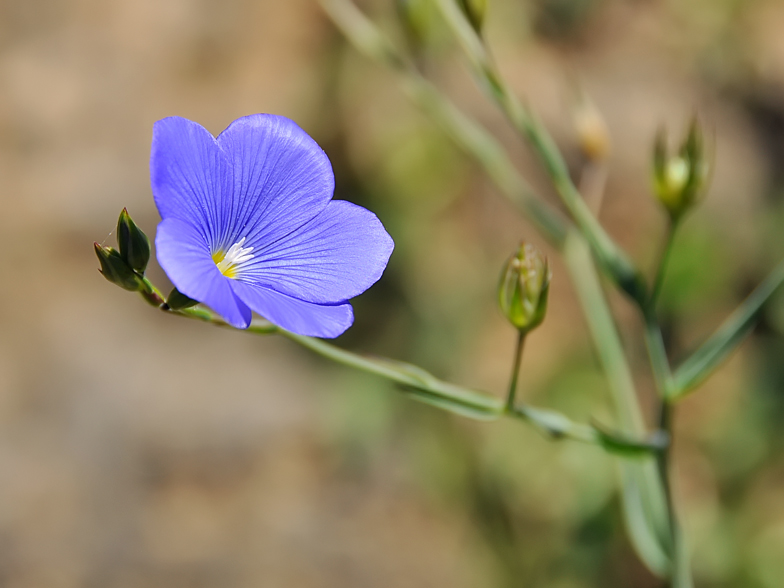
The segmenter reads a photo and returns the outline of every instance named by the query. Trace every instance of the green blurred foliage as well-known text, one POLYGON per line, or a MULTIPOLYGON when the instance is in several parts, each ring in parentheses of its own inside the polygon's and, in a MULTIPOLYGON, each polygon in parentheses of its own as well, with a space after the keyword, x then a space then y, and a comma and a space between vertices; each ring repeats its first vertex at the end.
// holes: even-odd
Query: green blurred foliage
MULTIPOLYGON (((752 107, 761 88, 784 87, 784 69, 755 70, 751 39, 762 8, 773 10, 784 26, 784 14, 770 2, 673 3, 566 0, 541 0, 521 6, 497 0, 489 3, 487 38, 498 38, 505 69, 554 128, 567 153, 577 152, 561 126, 567 112, 552 105, 553 90, 572 68, 588 78, 608 121, 616 152, 602 217, 610 232, 644 260, 656 257, 665 220, 647 191, 650 150, 657 126, 690 116, 703 95, 719 168, 704 203, 687 217, 675 241, 660 303, 674 360, 707 336, 784 253, 784 182, 769 167, 749 181, 741 160, 734 161, 736 133, 759 162, 771 157, 770 129, 752 107), (645 50, 661 52, 650 76, 617 62, 640 57, 645 50), (659 85, 692 97, 659 109, 655 102, 659 85), (636 18, 649 20, 644 36, 632 39, 611 26, 637 27, 636 18), (605 53, 606 37, 623 39, 620 52, 605 53), (622 130, 640 120, 636 128, 637 138, 622 130), (716 62, 718 51, 733 54, 716 62), (648 102, 638 96, 651 90, 648 102)), ((397 245, 388 276, 358 304, 358 335, 345 339, 349 345, 416 362, 439 376, 495 390, 501 395, 513 342, 493 305, 493 285, 506 255, 520 238, 536 237, 501 201, 475 167, 439 131, 408 105, 395 80, 338 44, 340 76, 349 89, 340 92, 342 152, 335 158, 339 195, 351 177, 351 198, 382 213, 397 245)), ((395 396, 373 379, 341 377, 328 401, 331 436, 339 453, 386 455, 436 507, 464 520, 473 533, 466 550, 473 585, 562 588, 660 586, 636 559, 624 533, 617 498, 617 477, 613 459, 595 448, 546 440, 518 423, 472 424, 395 396)), ((783 476, 784 354, 784 296, 782 292, 766 309, 763 323, 738 355, 683 406, 676 429, 677 495, 692 542, 698 587, 777 587, 784 576, 784 508, 767 509, 780 495, 783 476)), ((555 261, 555 291, 540 338, 533 337, 523 365, 523 397, 538 405, 559 409, 576 420, 612 425, 613 417, 605 381, 590 349, 563 271, 555 261)), ((424 71, 502 137, 531 180, 541 180, 490 108, 479 101, 470 81, 456 72, 441 28, 435 23, 431 32, 417 31, 418 62, 424 71)), ((653 405, 648 367, 629 343, 645 404, 653 405)), ((639 325, 618 307, 627 336, 639 338, 639 325)), ((418 12, 418 23, 430 23, 431 11, 418 12)), ((412 34, 403 23, 399 39, 412 34)), ((777 112, 784 127, 784 106, 777 112)))

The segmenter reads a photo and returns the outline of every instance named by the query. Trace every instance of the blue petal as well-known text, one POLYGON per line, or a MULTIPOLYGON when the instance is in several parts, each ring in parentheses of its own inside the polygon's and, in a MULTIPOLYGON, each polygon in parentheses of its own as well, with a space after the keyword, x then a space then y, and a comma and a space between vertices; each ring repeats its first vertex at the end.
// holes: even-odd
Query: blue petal
POLYGON ((322 211, 330 200, 334 190, 334 177, 329 159, 317 143, 294 122, 284 117, 266 114, 257 114, 238 119, 218 136, 217 142, 233 166, 233 198, 227 215, 231 220, 230 233, 237 242, 242 237, 246 237, 246 245, 254 247, 280 239, 310 220, 322 211))
POLYGON ((301 335, 328 338, 337 337, 353 324, 353 312, 351 304, 331 305, 318 305, 299 300, 260 286, 248 284, 234 279, 231 284, 237 296, 257 313, 280 327, 301 335))
POLYGON ((345 301, 365 291, 381 277, 395 244, 376 216, 366 209, 345 201, 332 201, 318 216, 284 238, 254 252, 254 260, 246 265, 240 280, 261 285, 299 299, 319 304, 333 304, 345 301))
POLYGON ((162 218, 180 218, 199 228, 213 248, 219 246, 228 238, 227 234, 232 197, 232 178, 231 165, 212 135, 199 124, 180 117, 171 117, 156 122, 154 126, 150 166, 152 188, 156 204, 162 218))
POLYGON ((208 243, 204 236, 192 225, 179 219, 166 217, 158 226, 156 237, 156 250, 159 263, 177 289, 188 297, 208 305, 225 319, 227 323, 237 328, 247 328, 251 320, 251 311, 246 304, 237 298, 230 285, 231 280, 223 275, 212 260, 208 243))

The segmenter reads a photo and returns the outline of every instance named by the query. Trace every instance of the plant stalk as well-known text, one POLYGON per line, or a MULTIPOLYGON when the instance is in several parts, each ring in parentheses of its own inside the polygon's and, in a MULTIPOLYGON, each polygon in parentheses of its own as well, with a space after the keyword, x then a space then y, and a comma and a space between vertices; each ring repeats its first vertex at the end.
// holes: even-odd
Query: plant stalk
POLYGON ((515 398, 517 387, 523 352, 526 335, 525 331, 519 330, 517 339, 512 372, 510 379, 505 407, 506 412, 509 413, 513 411, 515 404, 515 398))
POLYGON ((655 311, 658 300, 663 284, 667 266, 671 253, 675 236, 678 226, 678 220, 669 219, 668 221, 664 243, 659 258, 648 305, 655 311))

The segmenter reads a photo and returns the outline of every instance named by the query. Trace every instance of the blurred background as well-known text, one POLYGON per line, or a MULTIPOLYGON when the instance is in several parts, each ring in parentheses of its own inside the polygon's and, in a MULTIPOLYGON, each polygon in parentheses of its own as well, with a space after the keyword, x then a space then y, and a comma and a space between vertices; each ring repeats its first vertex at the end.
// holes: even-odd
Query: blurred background
MULTIPOLYGON (((475 424, 416 403, 380 381, 333 366, 279 338, 255 338, 163 315, 100 277, 91 242, 114 244, 113 228, 124 205, 151 237, 158 221, 149 186, 148 162, 152 123, 171 114, 196 120, 216 134, 241 115, 264 111, 292 117, 324 147, 335 167, 338 196, 375 210, 398 244, 383 280, 355 301, 356 324, 337 344, 417 363, 440 377, 500 394, 507 382, 515 336, 495 308, 495 288, 501 266, 521 238, 545 245, 481 174, 401 93, 396 79, 349 48, 312 0, 3 0, 0 11, 0 587, 488 587, 607 588, 660 586, 635 557, 621 523, 613 460, 593 447, 548 441, 518 422, 475 424)), ((677 139, 696 111, 708 129, 715 167, 707 200, 681 227, 663 294, 666 336, 675 361, 699 344, 784 254, 784 2, 767 0, 491 0, 486 32, 506 77, 544 119, 572 164, 580 163, 570 108, 575 85, 582 87, 605 117, 613 145, 602 223, 649 274, 661 244, 666 219, 650 196, 650 152, 656 129, 665 124, 677 139)), ((784 296, 778 296, 741 352, 681 406, 676 425, 677 498, 691 542, 697 586, 776 588, 784 576, 784 296)), ((581 421, 613 422, 607 393, 565 270, 550 250, 554 273, 548 319, 527 341, 520 395, 532 404, 556 408, 581 421)), ((542 173, 473 83, 447 31, 434 13, 427 17, 425 69, 434 81, 503 140, 530 181, 552 198, 542 173)), ((612 297, 646 410, 653 413, 653 391, 635 311, 620 296, 612 297)), ((405 41, 392 0, 360 3, 396 40, 405 41)), ((162 288, 169 283, 154 263, 149 276, 162 288)))

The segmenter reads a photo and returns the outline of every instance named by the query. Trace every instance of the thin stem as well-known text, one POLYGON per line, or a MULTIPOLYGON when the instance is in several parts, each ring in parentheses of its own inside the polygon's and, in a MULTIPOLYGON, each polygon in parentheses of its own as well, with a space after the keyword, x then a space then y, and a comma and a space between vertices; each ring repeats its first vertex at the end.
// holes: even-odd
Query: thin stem
MULTIPOLYGON (((558 249, 562 249, 588 323, 595 347, 610 384, 622 432, 638 439, 645 429, 630 369, 586 241, 546 205, 532 194, 528 185, 511 163, 504 149, 485 129, 459 110, 417 72, 400 66, 400 60, 389 58, 389 43, 366 17, 348 0, 319 0, 327 13, 359 51, 401 74, 407 91, 414 102, 441 125, 452 138, 482 165, 501 193, 514 203, 558 249)), ((621 460, 620 465, 625 485, 635 492, 622 492, 627 523, 635 546, 652 569, 662 575, 669 566, 658 545, 667 540, 667 518, 660 478, 653 461, 632 462, 621 460)), ((608 255, 602 249, 601 237, 591 230, 597 224, 571 182, 565 165, 554 165, 563 161, 549 136, 534 132, 532 139, 536 153, 557 154, 556 158, 544 157, 549 172, 556 172, 554 183, 562 196, 577 208, 575 217, 582 219, 581 228, 600 262, 627 292, 632 291, 638 303, 645 299, 644 289, 636 290, 637 274, 621 261, 620 267, 608 268, 608 255)), ((502 96, 493 75, 485 75, 491 90, 498 98, 502 96)), ((515 101, 505 103, 514 114, 519 114, 522 107, 515 101)), ((472 46, 480 56, 485 50, 481 40, 472 46)), ((468 30, 469 44, 475 35, 468 30)))
MULTIPOLYGON (((661 478, 663 482, 666 494, 672 551, 672 569, 669 586, 673 588, 689 588, 693 586, 690 570, 688 551, 675 507, 672 485, 671 466, 671 459, 672 443, 670 442, 657 453, 657 462, 661 478)), ((663 398, 660 404, 659 417, 658 422, 660 430, 664 432, 672 439, 673 420, 675 407, 671 399, 663 398)))
POLYGON ((158 307, 165 304, 165 298, 161 292, 145 277, 142 276, 142 281, 143 289, 139 291, 140 294, 150 305, 158 307))
POLYGON ((655 311, 658 300, 663 284, 667 266, 672 249, 678 224, 678 220, 669 220, 667 226, 665 238, 661 253, 656 268, 656 272, 650 297, 648 304, 651 308, 651 311, 655 311))
POLYGON ((607 165, 602 161, 589 161, 583 168, 580 178, 579 185, 579 190, 586 202, 593 215, 598 219, 603 203, 608 173, 607 165))
POLYGON ((646 298, 645 287, 638 271, 626 254, 609 236, 593 214, 572 180, 566 163, 556 144, 544 126, 520 101, 504 82, 485 42, 476 32, 454 0, 434 0, 472 65, 480 83, 499 107, 516 130, 530 145, 550 177, 552 183, 571 216, 589 243, 600 264, 622 290, 632 297, 639 305, 643 305, 646 298))
POLYGON ((644 318, 644 335, 654 378, 657 390, 661 398, 670 398, 674 390, 674 382, 670 365, 660 327, 651 309, 647 309, 644 318))
MULTIPOLYGON (((417 366, 384 358, 363 356, 337 347, 320 339, 299 335, 280 328, 266 320, 254 319, 246 331, 253 334, 264 335, 278 334, 307 349, 333 362, 392 381, 421 400, 471 418, 484 419, 506 416, 527 422, 551 439, 568 439, 603 447, 607 450, 624 454, 654 453, 660 449, 660 444, 650 439, 641 439, 618 433, 599 431, 594 427, 577 423, 557 411, 518 404, 508 409, 496 397, 440 380, 417 366)), ((174 315, 206 322, 222 328, 234 328, 209 310, 196 307, 178 310, 171 310, 164 306, 160 309, 174 315)), ((518 342, 518 353, 522 353, 522 341, 518 342)))
MULTIPOLYGON (((670 485, 669 458, 670 460, 671 443, 668 443, 658 454, 657 459, 660 473, 664 486, 668 507, 668 514, 672 528, 674 527, 675 519, 672 497, 672 491, 670 485)), ((674 406, 669 402, 663 400, 660 404, 659 411, 658 426, 660 431, 665 432, 671 439, 672 429, 672 421, 674 406)))
POLYGON ((558 250, 562 247, 569 224, 562 214, 538 197, 517 170, 500 143, 483 127, 460 110, 404 59, 391 43, 352 2, 345 0, 320 0, 320 4, 336 25, 359 51, 368 57, 386 66, 402 77, 403 87, 408 96, 439 125, 454 141, 480 164, 488 175, 501 188, 501 193, 522 210, 545 238, 558 250))
POLYGON ((575 231, 569 235, 564 252, 564 257, 570 273, 600 361, 607 375, 620 426, 624 432, 634 435, 643 433, 646 428, 636 396, 634 380, 623 350, 623 346, 601 286, 590 252, 585 242, 575 231))
POLYGON ((514 358, 513 367, 510 379, 505 407, 506 412, 508 413, 513 411, 515 403, 515 398, 522 357, 526 335, 525 331, 519 330, 518 333, 514 358))
POLYGON ((628 434, 641 434, 645 430, 640 408, 636 398, 635 386, 619 335, 606 300, 592 259, 580 234, 570 228, 561 217, 535 195, 510 160, 504 149, 484 128, 452 104, 429 82, 411 68, 401 67, 401 59, 388 57, 395 52, 386 38, 349 0, 320 0, 321 5, 356 48, 368 57, 400 73, 411 97, 423 110, 437 120, 449 135, 481 164, 502 195, 516 205, 525 216, 535 222, 539 230, 550 242, 563 252, 588 322, 595 346, 610 383, 622 429, 628 434), (537 218, 547 218, 548 222, 537 222, 537 218))

